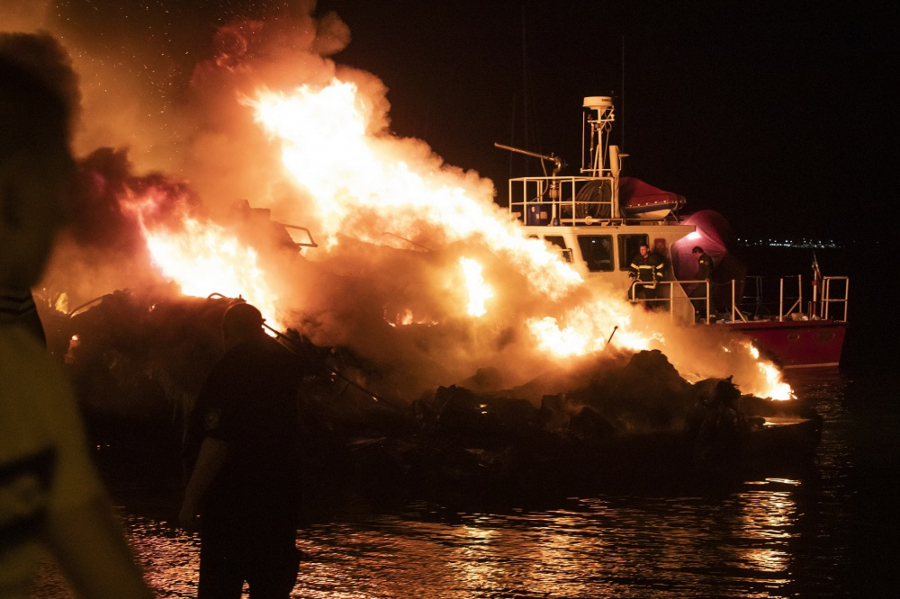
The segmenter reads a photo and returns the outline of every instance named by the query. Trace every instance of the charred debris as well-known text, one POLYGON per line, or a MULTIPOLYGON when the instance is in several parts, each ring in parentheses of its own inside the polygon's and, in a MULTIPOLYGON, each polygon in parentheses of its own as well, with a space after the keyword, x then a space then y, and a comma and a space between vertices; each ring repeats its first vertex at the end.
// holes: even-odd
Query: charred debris
MULTIPOLYGON (((525 494, 585 492, 622 481, 654 481, 727 475, 754 469, 812 462, 821 432, 821 418, 801 401, 775 402, 742 394, 730 379, 707 379, 692 384, 683 379, 660 351, 642 351, 578 376, 546 374, 516 388, 489 392, 494 374, 485 369, 456 385, 440 387, 409 403, 372 392, 366 383, 378 374, 343 347, 315 347, 294 330, 280 336, 284 345, 308 358, 316 375, 306 377, 298 426, 305 449, 303 468, 319 490, 349 487, 372 496, 452 496, 471 493, 515 497, 525 494)), ((218 297, 156 300, 119 290, 70 315, 54 311, 43 314, 50 352, 66 365, 76 388, 99 458, 141 464, 142 475, 167 478, 178 472, 184 424, 207 374, 221 354, 218 326, 224 310, 236 300, 218 297)))

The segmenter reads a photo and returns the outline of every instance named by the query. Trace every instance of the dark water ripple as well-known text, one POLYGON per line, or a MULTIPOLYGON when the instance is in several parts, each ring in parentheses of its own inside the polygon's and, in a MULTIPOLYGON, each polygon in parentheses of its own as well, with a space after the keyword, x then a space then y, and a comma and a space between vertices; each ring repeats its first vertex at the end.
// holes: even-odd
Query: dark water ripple
MULTIPOLYGON (((868 597, 878 581, 862 578, 870 552, 860 551, 859 527, 871 526, 853 498, 866 488, 855 471, 860 458, 854 440, 852 383, 845 376, 817 374, 791 381, 826 420, 816 463, 798 472, 776 472, 718 485, 689 486, 673 491, 604 494, 560 500, 553 505, 483 509, 452 507, 419 502, 383 514, 354 507, 309 525, 298 534, 298 547, 305 553, 294 597, 353 599, 458 599, 656 597, 868 597)), ((140 505, 127 505, 122 513, 150 582, 162 597, 191 597, 195 594, 199 551, 198 538, 182 533, 168 520, 144 515, 140 505)), ((52 568, 46 568, 35 588, 35 597, 65 597, 64 585, 52 568)))

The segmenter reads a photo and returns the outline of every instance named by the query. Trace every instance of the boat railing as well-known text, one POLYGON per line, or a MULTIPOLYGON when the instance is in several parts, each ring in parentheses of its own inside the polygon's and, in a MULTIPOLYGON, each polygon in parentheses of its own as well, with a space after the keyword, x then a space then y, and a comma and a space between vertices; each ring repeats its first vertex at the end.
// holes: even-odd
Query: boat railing
POLYGON ((564 226, 587 225, 602 223, 619 223, 621 219, 613 218, 617 187, 614 177, 556 176, 547 177, 526 177, 509 179, 509 211, 527 226, 564 226))
POLYGON ((318 244, 314 240, 311 232, 307 227, 278 223, 281 226, 286 230, 292 241, 298 248, 306 247, 317 248, 318 244))
POLYGON ((779 278, 777 302, 773 295, 773 286, 764 284, 766 277, 755 275, 749 275, 744 278, 742 298, 737 297, 737 280, 732 280, 718 284, 731 286, 731 322, 739 321, 746 322, 750 320, 774 320, 783 321, 787 318, 793 318, 791 314, 802 315, 803 302, 802 289, 802 278, 799 274, 779 278), (791 283, 796 279, 796 289, 791 283), (785 309, 787 302, 790 306, 785 309))
MULTIPOLYGON (((821 298, 810 302, 811 315, 803 314, 803 275, 792 275, 779 278, 778 321, 814 319, 832 319, 839 322, 847 322, 849 278, 845 276, 823 277, 821 281, 821 298), (838 306, 841 313, 840 317, 833 316, 832 304, 838 306), (792 284, 796 280, 796 289, 792 284)), ((628 291, 628 298, 633 303, 638 303, 657 310, 664 306, 672 320, 689 321, 688 310, 693 314, 698 303, 705 305, 706 323, 711 323, 715 319, 708 317, 713 313, 710 282, 705 280, 679 280, 652 282, 634 281, 628 291), (638 291, 643 287, 650 287, 656 291, 656 297, 650 298, 638 297, 638 291), (697 287, 690 295, 684 292, 683 285, 697 287)), ((731 287, 731 307, 730 322, 735 323, 742 322, 746 323, 750 320, 738 304, 737 297, 737 281, 733 279, 728 283, 731 287)))
POLYGON ((736 299, 737 287, 737 282, 733 278, 731 281, 731 296, 732 300, 731 304, 731 322, 735 322, 739 319, 743 322, 748 322, 748 319, 737 305, 736 299))
POLYGON ((820 317, 827 320, 831 317, 830 312, 830 308, 831 304, 837 304, 840 308, 842 312, 841 318, 834 317, 834 320, 841 322, 847 322, 847 317, 849 290, 849 277, 843 276, 830 276, 822 278, 822 283, 821 287, 822 291, 821 305, 819 309, 820 317))
POLYGON ((781 277, 780 281, 779 300, 779 322, 783 322, 784 318, 794 313, 801 313, 803 304, 802 299, 802 275, 791 275, 793 276, 781 277), (785 279, 796 279, 797 283, 797 295, 796 299, 785 312, 784 310, 785 296, 785 279))
POLYGON ((768 313, 768 309, 763 300, 763 277, 758 275, 750 275, 745 278, 744 294, 741 305, 746 307, 751 304, 754 316, 762 313, 768 313), (752 294, 748 293, 748 290, 752 290, 752 294))
MULTIPOLYGON (((779 277, 777 312, 777 321, 782 322, 786 320, 834 320, 846 323, 848 302, 849 280, 846 276, 823 277, 817 284, 813 282, 812 300, 804 301, 804 280, 800 274, 779 277)), ((763 277, 749 275, 745 280, 745 289, 751 289, 750 294, 743 297, 743 306, 752 305, 752 316, 754 320, 776 320, 774 315, 766 306, 771 306, 774 311, 774 299, 770 295, 768 304, 764 299, 763 277)), ((735 293, 735 281, 731 281, 732 287, 732 321, 739 319, 747 323, 747 318, 741 313, 735 293)), ((766 288, 771 291, 771 285, 766 288)))
POLYGON ((629 302, 642 304, 645 308, 658 310, 664 306, 671 320, 683 323, 694 323, 694 301, 704 302, 706 306, 706 313, 709 314, 710 306, 709 282, 705 280, 668 280, 656 282, 636 281, 632 282, 628 292, 629 302), (687 295, 681 286, 685 284, 700 284, 704 294, 687 295), (656 292, 656 297, 652 298, 637 297, 638 292, 642 287, 653 288, 656 292))

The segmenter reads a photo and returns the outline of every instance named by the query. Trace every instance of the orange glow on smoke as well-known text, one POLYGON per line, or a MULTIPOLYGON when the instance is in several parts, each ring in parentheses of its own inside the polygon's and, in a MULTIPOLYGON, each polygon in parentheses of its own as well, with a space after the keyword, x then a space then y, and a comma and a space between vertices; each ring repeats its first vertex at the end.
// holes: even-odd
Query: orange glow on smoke
MULTIPOLYGON (((529 289, 505 289, 496 280, 486 280, 482 263, 470 257, 458 258, 443 280, 456 280, 465 293, 451 294, 458 316, 491 320, 511 317, 497 295, 536 298, 527 305, 540 306, 520 319, 532 336, 535 351, 549 358, 564 359, 604 351, 612 335, 611 345, 635 351, 657 347, 673 358, 658 327, 634 324, 635 307, 617 296, 585 288, 583 278, 541 240, 528 238, 522 227, 481 188, 477 179, 445 166, 420 143, 401 140, 384 131, 373 130, 373 105, 352 83, 335 80, 321 90, 304 85, 290 93, 264 91, 245 103, 254 109, 257 122, 281 148, 282 163, 292 180, 312 198, 314 217, 326 241, 320 251, 327 253, 339 244, 338 232, 375 245, 399 238, 430 247, 470 244, 483 248, 517 274, 529 289)), ((243 246, 222 226, 184 215, 181 228, 152 227, 141 222, 152 259, 168 279, 178 282, 184 294, 204 297, 216 292, 231 297, 241 296, 258 307, 272 323, 279 300, 267 282, 267 274, 254 249, 243 246)), ((755 356, 760 373, 742 384, 744 391, 763 397, 788 400, 792 394, 776 368, 755 356)), ((435 323, 405 307, 383 318, 392 326, 435 323)), ((132 200, 131 209, 139 214, 151 208, 152 199, 132 200)), ((672 362, 681 371, 690 371, 691 366, 672 362)))
POLYGON ((478 201, 460 184, 458 175, 450 175, 427 164, 415 165, 403 156, 398 139, 368 129, 367 110, 371 110, 353 83, 335 81, 319 91, 303 85, 293 95, 265 92, 253 103, 257 118, 267 132, 281 143, 283 163, 298 184, 309 190, 314 197, 329 243, 336 243, 334 236, 338 231, 351 231, 365 241, 377 241, 385 232, 414 240, 424 234, 440 232, 444 243, 473 239, 490 243, 493 251, 525 270, 543 274, 530 280, 536 290, 554 299, 563 297, 582 281, 580 275, 547 250, 541 241, 527 238, 505 212, 491 202, 478 201))
POLYGON ((385 320, 391 327, 415 325, 432 326, 438 324, 437 322, 430 320, 417 318, 410 309, 404 309, 403 313, 398 315, 393 319, 386 315, 385 320))
MULTIPOLYGON (((290 94, 264 90, 246 103, 254 108, 257 121, 281 147, 283 164, 297 184, 311 194, 330 248, 337 244, 338 231, 372 243, 382 243, 386 233, 430 246, 466 241, 487 245, 492 253, 524 276, 531 291, 554 302, 562 302, 584 283, 580 275, 540 240, 527 238, 521 226, 495 205, 467 189, 460 173, 451 173, 430 154, 412 157, 401 141, 383 131, 373 130, 373 105, 352 83, 335 80, 321 89, 303 85, 290 94)), ((524 320, 538 351, 559 358, 585 355, 603 350, 616 326, 613 344, 635 351, 665 345, 666 340, 658 331, 643 331, 631 326, 633 307, 619 298, 590 296, 557 316, 536 315, 524 320)), ((465 272, 468 304, 459 308, 460 312, 485 319, 503 308, 488 301, 493 295, 494 282, 484 280, 479 263, 464 258, 460 262, 465 272)), ((747 391, 764 397, 790 397, 790 392, 776 368, 759 361, 760 376, 745 385, 747 391)), ((410 315, 394 320, 394 326, 411 321, 410 315)))

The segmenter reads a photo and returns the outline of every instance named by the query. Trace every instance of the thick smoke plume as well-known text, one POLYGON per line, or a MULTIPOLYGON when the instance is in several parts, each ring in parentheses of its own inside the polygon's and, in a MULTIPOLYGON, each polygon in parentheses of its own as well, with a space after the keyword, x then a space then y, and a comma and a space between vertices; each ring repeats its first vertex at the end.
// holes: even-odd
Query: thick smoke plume
MULTIPOLYGON (((339 65, 331 58, 350 42, 349 29, 337 15, 314 15, 315 3, 295 2, 265 15, 227 15, 209 35, 205 46, 181 48, 173 41, 195 39, 197 27, 188 34, 172 28, 165 41, 107 30, 99 39, 85 22, 73 26, 39 10, 17 16, 17 22, 45 28, 56 36, 57 62, 70 61, 82 84, 64 83, 74 100, 81 91, 81 107, 74 145, 80 157, 80 181, 76 215, 43 283, 53 304, 70 308, 120 289, 158 289, 168 284, 147 249, 148 228, 183 233, 187 218, 219 226, 257 251, 263 275, 277 300, 271 320, 296 329, 319 346, 348 346, 360 358, 359 374, 371 388, 409 399, 438 386, 466 381, 486 392, 519 386, 545 373, 564 377, 620 362, 632 351, 621 342, 631 330, 652 338, 646 349, 661 348, 685 377, 734 376, 737 383, 758 381, 757 366, 721 332, 677 330, 662 317, 633 309, 616 296, 581 287, 542 290, 546 272, 559 268, 556 258, 534 270, 517 251, 528 243, 493 203, 494 185, 476 174, 446 165, 423 141, 397 138, 390 133, 388 90, 376 76, 339 65), (440 206, 418 213, 402 208, 388 211, 343 197, 349 207, 338 222, 314 199, 315 185, 284 168, 284 144, 260 125, 253 107, 262 91, 286 94, 304 86, 319 89, 335 80, 352 83, 364 100, 370 145, 419 176, 424 190, 453 189, 440 206), (598 338, 613 340, 604 353, 558 361, 539 348, 525 322, 534 317, 577 319, 581 305, 611 306, 598 326, 598 338), (450 233, 423 214, 447 208, 458 196, 498 224, 492 232, 450 233), (492 289, 491 309, 485 318, 472 318, 459 308, 469 302, 461 260, 476 259, 492 289), (277 222, 308 226, 321 246, 299 252, 283 236, 277 222), (511 241, 498 249, 494 242, 508 234, 511 241)), ((52 46, 53 39, 44 34, 23 39, 52 46)))

